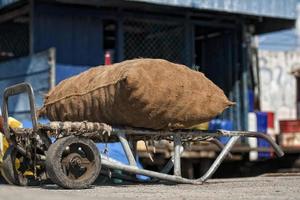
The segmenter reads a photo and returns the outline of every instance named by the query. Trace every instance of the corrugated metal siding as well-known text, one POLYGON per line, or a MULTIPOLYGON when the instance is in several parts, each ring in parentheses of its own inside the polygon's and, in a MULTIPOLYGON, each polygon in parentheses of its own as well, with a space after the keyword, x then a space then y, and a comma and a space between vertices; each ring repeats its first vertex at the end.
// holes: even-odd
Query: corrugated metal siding
MULTIPOLYGON (((29 57, 25 57, 1 63, 0 66, 0 91, 3 91, 5 88, 19 83, 26 82, 30 83, 34 87, 36 105, 39 107, 42 105, 43 101, 44 94, 50 89, 51 81, 51 70, 54 70, 49 59, 51 54, 50 50, 29 57)), ((21 93, 21 95, 10 97, 9 102, 9 108, 10 114, 20 120, 30 119, 29 114, 29 103, 27 95, 21 93)), ((2 92, 0 94, 0 105, 2 105, 2 92)))
POLYGON ((34 51, 38 52, 48 48, 54 47, 56 48, 57 60, 58 63, 74 65, 86 65, 95 66, 103 63, 103 55, 102 20, 94 16, 80 15, 80 10, 74 11, 70 8, 53 7, 41 6, 42 7, 37 6, 34 22, 34 51))
MULTIPOLYGON (((250 15, 274 17, 291 19, 295 19, 296 15, 295 9, 296 5, 299 0, 126 0, 129 1, 133 1, 151 3, 162 5, 166 5, 184 7, 195 8, 200 9, 213 10, 225 12, 236 13, 250 15)), ((0 0, 0 8, 15 2, 19 1, 21 0, 0 0)))
POLYGON ((297 16, 295 10, 298 0, 127 0, 130 1, 146 2, 149 3, 160 4, 174 6, 180 6, 201 9, 213 10, 225 12, 236 13, 251 15, 263 16, 293 19, 297 16))
POLYGON ((260 35, 258 39, 259 45, 259 49, 265 50, 276 51, 293 51, 299 49, 298 45, 298 41, 297 36, 294 29, 290 29, 292 30, 286 30, 272 33, 268 34, 260 35))
POLYGON ((89 66, 80 66, 66 65, 57 63, 56 66, 56 84, 57 84, 66 79, 72 76, 76 75, 89 69, 91 67, 89 66))

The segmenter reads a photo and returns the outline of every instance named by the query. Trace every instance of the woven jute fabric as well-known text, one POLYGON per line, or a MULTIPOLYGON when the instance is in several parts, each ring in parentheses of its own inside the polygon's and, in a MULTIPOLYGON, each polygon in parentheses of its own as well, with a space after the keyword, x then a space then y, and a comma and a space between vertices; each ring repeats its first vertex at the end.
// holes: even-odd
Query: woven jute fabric
POLYGON ((112 125, 117 125, 148 128, 155 129, 171 129, 186 128, 196 124, 208 121, 222 112, 226 108, 233 104, 224 94, 224 92, 211 81, 202 73, 195 71, 183 65, 176 64, 160 59, 134 59, 111 65, 94 67, 78 75, 72 77, 63 81, 55 87, 46 95, 43 106, 39 111, 39 115, 47 116, 52 121, 79 121, 102 122, 112 125))

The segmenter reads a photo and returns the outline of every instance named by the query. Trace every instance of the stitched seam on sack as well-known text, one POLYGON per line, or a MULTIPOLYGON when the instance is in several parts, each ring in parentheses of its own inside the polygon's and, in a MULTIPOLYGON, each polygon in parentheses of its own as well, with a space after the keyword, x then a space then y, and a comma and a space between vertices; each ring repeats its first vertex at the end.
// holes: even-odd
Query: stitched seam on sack
POLYGON ((75 93, 65 96, 53 101, 43 105, 43 107, 53 104, 54 104, 64 99, 65 99, 75 96, 82 96, 87 95, 87 94, 99 89, 102 88, 112 85, 116 84, 122 81, 127 78, 127 77, 128 76, 124 77, 116 81, 105 85, 99 86, 90 90, 86 92, 80 93, 75 93))

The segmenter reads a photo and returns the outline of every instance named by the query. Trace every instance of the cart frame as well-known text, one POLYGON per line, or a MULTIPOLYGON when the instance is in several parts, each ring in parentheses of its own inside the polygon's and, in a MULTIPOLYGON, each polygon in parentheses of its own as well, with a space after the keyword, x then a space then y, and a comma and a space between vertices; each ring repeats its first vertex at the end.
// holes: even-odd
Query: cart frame
MULTIPOLYGON (((38 124, 37 120, 33 89, 29 83, 22 83, 6 88, 4 92, 2 109, 4 121, 4 133, 11 146, 14 145, 18 151, 27 156, 28 152, 21 146, 17 145, 14 139, 14 134, 21 134, 25 132, 29 133, 31 138, 39 139, 38 132, 44 130, 55 132, 64 132, 65 135, 56 136, 57 138, 67 136, 74 133, 80 137, 97 138, 99 139, 94 141, 106 142, 112 137, 114 141, 118 141, 121 143, 126 156, 129 162, 129 165, 123 164, 104 155, 101 156, 101 165, 109 169, 115 169, 124 171, 131 174, 136 174, 148 176, 154 178, 153 180, 163 180, 178 183, 197 184, 201 184, 211 177, 216 171, 220 165, 229 154, 230 156, 230 151, 238 140, 242 137, 251 137, 262 138, 269 142, 274 151, 278 157, 282 157, 284 153, 278 145, 273 140, 270 136, 262 133, 243 131, 227 131, 223 130, 209 131, 187 130, 161 131, 146 129, 134 128, 112 127, 103 123, 79 122, 51 122, 45 125, 38 124), (199 138, 207 141, 210 139, 220 147, 223 148, 211 166, 201 178, 193 180, 181 177, 181 156, 183 149, 183 142, 189 142, 192 138, 199 138), (134 152, 131 141, 135 141, 142 139, 151 140, 167 139, 174 142, 174 154, 166 164, 162 171, 159 172, 148 170, 138 168, 134 152), (32 129, 16 129, 12 132, 8 124, 8 101, 10 96, 21 94, 22 93, 27 93, 29 98, 31 118, 33 127, 32 129), (221 136, 225 136, 230 138, 226 145, 224 147, 214 139, 221 136), (172 175, 168 174, 174 166, 174 170, 172 175)), ((38 157, 34 155, 37 160, 44 160, 43 156, 38 157)))

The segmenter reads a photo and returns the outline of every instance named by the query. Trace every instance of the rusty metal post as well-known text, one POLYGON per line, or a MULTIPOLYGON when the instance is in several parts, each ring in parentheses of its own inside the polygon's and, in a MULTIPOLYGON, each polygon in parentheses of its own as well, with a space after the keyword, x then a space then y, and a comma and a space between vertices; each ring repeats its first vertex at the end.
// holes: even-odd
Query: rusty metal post
POLYGON ((9 97, 23 93, 27 93, 28 95, 30 106, 30 110, 31 114, 32 124, 34 132, 38 131, 37 130, 37 120, 35 104, 34 99, 34 94, 33 89, 30 84, 26 83, 21 83, 12 86, 5 89, 3 96, 3 103, 2 107, 3 123, 4 134, 7 140, 11 143, 10 138, 10 132, 8 122, 8 101, 9 97))

